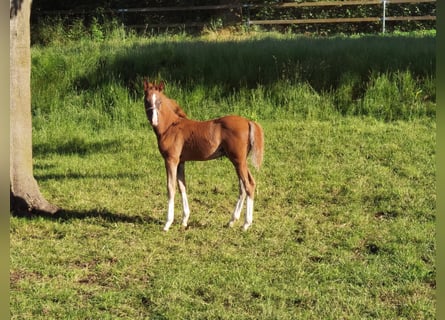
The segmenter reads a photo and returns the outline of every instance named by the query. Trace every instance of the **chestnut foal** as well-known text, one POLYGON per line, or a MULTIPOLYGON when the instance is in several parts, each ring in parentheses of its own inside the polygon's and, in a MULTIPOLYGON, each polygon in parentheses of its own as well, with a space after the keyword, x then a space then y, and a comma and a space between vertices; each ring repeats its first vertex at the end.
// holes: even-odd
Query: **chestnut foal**
POLYGON ((231 218, 228 226, 233 226, 234 222, 239 219, 245 199, 247 194, 247 207, 243 230, 247 230, 253 222, 253 207, 255 187, 255 181, 247 166, 247 157, 250 152, 253 164, 258 170, 262 162, 264 145, 263 130, 259 124, 238 116, 227 116, 207 121, 197 121, 188 119, 185 113, 174 100, 168 98, 164 93, 164 83, 155 84, 144 80, 144 100, 146 115, 157 137, 159 150, 164 159, 167 173, 168 205, 167 220, 163 230, 168 231, 174 219, 174 199, 177 179, 182 198, 183 208, 182 226, 187 227, 190 211, 186 193, 185 173, 184 168, 186 161, 204 161, 218 158, 224 156, 228 157, 233 164, 239 179, 239 197, 231 218))

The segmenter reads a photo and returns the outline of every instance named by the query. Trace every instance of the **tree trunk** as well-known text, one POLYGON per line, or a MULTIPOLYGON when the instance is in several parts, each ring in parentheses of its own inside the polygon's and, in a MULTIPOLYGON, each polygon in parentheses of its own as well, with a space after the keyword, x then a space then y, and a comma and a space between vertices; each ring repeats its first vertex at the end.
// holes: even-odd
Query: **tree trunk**
POLYGON ((32 211, 54 213, 59 209, 47 202, 41 194, 37 183, 33 176, 32 141, 31 96, 30 80, 31 72, 30 27, 31 0, 11 0, 10 5, 10 207, 13 212, 30 212, 32 211))

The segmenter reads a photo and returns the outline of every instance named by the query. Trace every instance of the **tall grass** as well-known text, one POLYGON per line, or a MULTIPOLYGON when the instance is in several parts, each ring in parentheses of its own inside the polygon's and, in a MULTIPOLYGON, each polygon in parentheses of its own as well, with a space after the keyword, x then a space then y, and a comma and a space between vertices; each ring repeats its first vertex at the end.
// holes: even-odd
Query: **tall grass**
POLYGON ((295 117, 325 118, 334 115, 372 116, 384 120, 412 119, 421 116, 433 117, 435 113, 435 36, 429 35, 420 37, 410 35, 319 38, 308 38, 290 35, 272 36, 275 34, 247 35, 243 39, 237 37, 227 40, 210 40, 185 36, 148 38, 132 36, 108 36, 99 41, 84 39, 76 42, 68 41, 62 46, 57 43, 33 47, 33 109, 36 114, 47 114, 52 111, 62 109, 69 112, 72 106, 79 115, 85 112, 101 112, 104 118, 99 123, 135 122, 136 105, 140 103, 142 78, 147 76, 154 80, 165 80, 167 84, 167 94, 176 99, 192 117, 202 119, 227 113, 240 112, 262 119, 273 119, 295 117))

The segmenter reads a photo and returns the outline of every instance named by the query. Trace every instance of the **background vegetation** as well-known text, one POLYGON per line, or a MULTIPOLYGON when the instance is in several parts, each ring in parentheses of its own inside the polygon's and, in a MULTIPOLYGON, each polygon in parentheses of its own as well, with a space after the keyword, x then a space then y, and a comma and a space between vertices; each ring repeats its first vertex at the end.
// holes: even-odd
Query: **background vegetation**
MULTIPOLYGON (((65 209, 56 216, 11 216, 11 319, 262 319, 430 319, 435 317, 435 198, 435 33, 319 38, 272 33, 227 34, 211 30, 196 39, 185 34, 169 34, 146 38, 127 33, 123 28, 97 25, 87 29, 80 23, 67 30, 64 25, 46 26, 47 44, 32 47, 32 99, 35 175, 46 198, 65 209), (237 200, 236 173, 227 159, 186 164, 191 211, 190 228, 181 230, 177 221, 168 234, 161 231, 166 212, 165 177, 163 163, 143 110, 141 83, 144 76, 167 80, 166 94, 178 101, 190 117, 201 120, 234 112, 259 121, 265 129, 266 153, 262 170, 253 173, 258 183, 253 226, 248 232, 224 227, 237 200)), ((181 212, 178 200, 176 214, 181 212)))
MULTIPOLYGON (((246 29, 246 21, 252 20, 338 18, 382 17, 382 5, 329 6, 297 8, 278 8, 273 6, 284 2, 276 0, 233 1, 221 0, 204 1, 164 0, 134 0, 130 1, 116 0, 89 1, 83 0, 67 1, 41 0, 34 0, 33 5, 33 12, 32 21, 33 27, 38 29, 42 23, 51 23, 62 20, 65 25, 71 25, 78 20, 91 24, 98 20, 102 25, 107 21, 114 20, 141 33, 149 33, 170 30, 181 31, 196 34, 206 29, 219 30, 223 29, 238 30, 246 29), (245 4, 256 5, 256 7, 250 7, 210 10, 165 11, 123 12, 119 9, 204 6, 219 5, 226 5, 245 4)), ((341 23, 293 25, 254 26, 253 30, 274 30, 323 35, 343 33, 347 34, 366 33, 380 33, 382 29, 381 22, 341 23)), ((436 3, 408 3, 400 4, 388 3, 386 7, 386 16, 421 16, 436 15, 436 3)), ((428 30, 435 29, 435 21, 406 21, 402 22, 386 21, 386 31, 403 31, 428 30)))

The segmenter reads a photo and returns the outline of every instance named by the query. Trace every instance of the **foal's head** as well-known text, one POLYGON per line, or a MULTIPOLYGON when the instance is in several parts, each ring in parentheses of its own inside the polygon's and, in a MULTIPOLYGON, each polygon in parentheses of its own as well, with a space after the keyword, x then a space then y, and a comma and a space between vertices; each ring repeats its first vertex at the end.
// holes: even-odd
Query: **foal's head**
POLYGON ((144 79, 144 101, 146 113, 149 121, 154 127, 158 126, 159 122, 159 117, 162 107, 170 108, 178 117, 186 118, 186 114, 184 112, 179 106, 176 101, 170 99, 165 96, 163 92, 165 87, 164 82, 157 83, 151 83, 144 79))
POLYGON ((149 121, 154 127, 158 126, 159 122, 159 113, 161 106, 161 93, 164 88, 164 83, 162 82, 157 85, 146 80, 144 80, 144 102, 146 114, 149 121))

